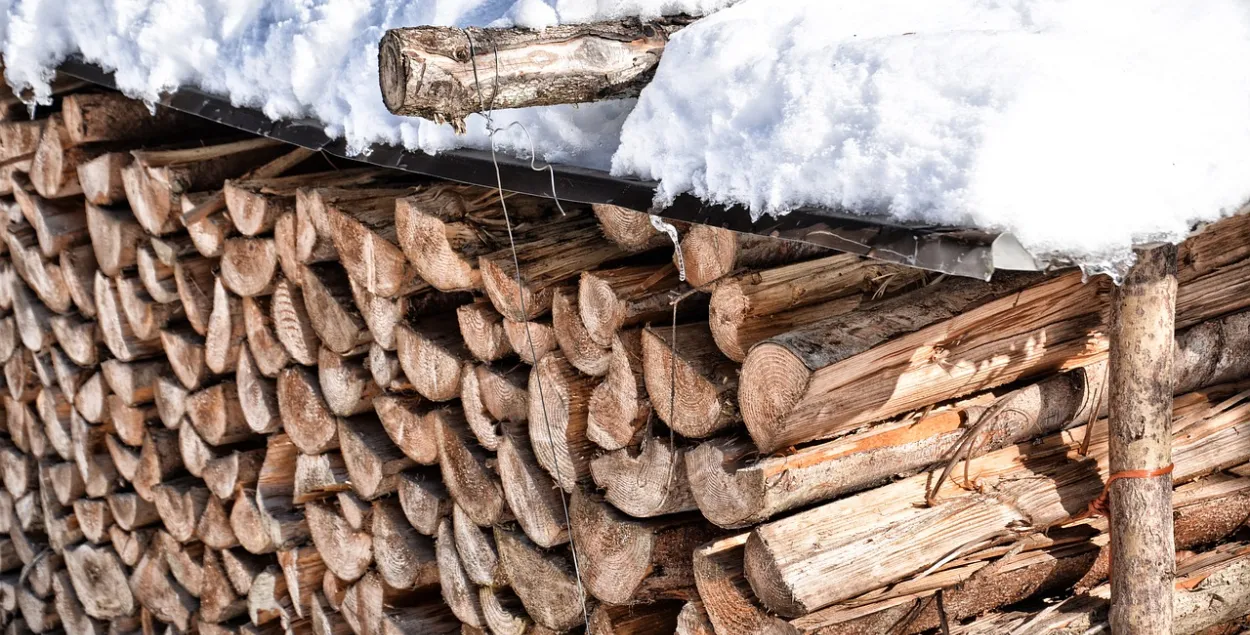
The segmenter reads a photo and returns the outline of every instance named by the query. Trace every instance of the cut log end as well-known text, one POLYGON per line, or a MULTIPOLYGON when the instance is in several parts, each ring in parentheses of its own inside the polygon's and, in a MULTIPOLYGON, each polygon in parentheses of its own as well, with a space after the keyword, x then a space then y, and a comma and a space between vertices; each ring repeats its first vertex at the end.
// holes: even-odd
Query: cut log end
POLYGON ((743 380, 739 392, 739 404, 744 422, 761 451, 770 452, 779 449, 776 439, 784 426, 785 417, 793 410, 807 390, 812 373, 801 359, 784 346, 770 343, 763 343, 753 348, 747 358, 741 374, 743 380))

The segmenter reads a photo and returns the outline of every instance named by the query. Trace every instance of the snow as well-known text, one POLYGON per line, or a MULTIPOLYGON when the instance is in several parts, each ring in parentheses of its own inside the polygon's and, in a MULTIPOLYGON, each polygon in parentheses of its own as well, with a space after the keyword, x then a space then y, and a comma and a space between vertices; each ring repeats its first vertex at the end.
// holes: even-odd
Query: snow
POLYGON ((686 192, 714 202, 745 205, 757 214, 781 214, 800 207, 821 207, 1010 232, 1032 252, 1097 266, 1124 265, 1134 242, 1182 239, 1196 222, 1220 218, 1250 199, 1250 8, 1244 0, 544 0, 0 0, 0 45, 9 84, 45 95, 52 68, 74 52, 117 72, 118 85, 129 94, 153 100, 164 90, 194 85, 279 118, 314 117, 360 152, 379 142, 435 153, 454 147, 490 147, 484 117, 469 117, 467 134, 458 137, 449 126, 389 115, 380 101, 376 64, 377 44, 386 28, 419 24, 540 27, 560 23, 679 13, 709 15, 673 37, 653 82, 637 100, 495 112, 496 141, 502 150, 660 182, 657 204, 686 192))

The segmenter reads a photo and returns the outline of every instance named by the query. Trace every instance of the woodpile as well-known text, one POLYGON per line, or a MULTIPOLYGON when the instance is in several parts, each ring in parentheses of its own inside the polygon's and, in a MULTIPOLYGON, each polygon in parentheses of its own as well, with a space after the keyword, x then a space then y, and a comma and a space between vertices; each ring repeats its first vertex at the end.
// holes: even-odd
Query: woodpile
MULTIPOLYGON (((392 633, 756 633, 1085 632, 1106 623, 1110 551, 1107 518, 1086 513, 1109 476, 1107 416, 1110 282, 1072 272, 997 275, 992 282, 953 279, 853 256, 700 226, 679 225, 681 254, 637 212, 606 206, 580 208, 509 194, 512 243, 496 191, 370 168, 331 166, 314 153, 237 134, 113 95, 70 86, 40 119, 0 121, 4 239, 0 249, 0 480, 0 616, 9 632, 392 633)), ((1173 503, 1178 633, 1234 627, 1250 610, 1250 253, 1250 217, 1235 215, 1180 245, 1174 357, 1173 503)))

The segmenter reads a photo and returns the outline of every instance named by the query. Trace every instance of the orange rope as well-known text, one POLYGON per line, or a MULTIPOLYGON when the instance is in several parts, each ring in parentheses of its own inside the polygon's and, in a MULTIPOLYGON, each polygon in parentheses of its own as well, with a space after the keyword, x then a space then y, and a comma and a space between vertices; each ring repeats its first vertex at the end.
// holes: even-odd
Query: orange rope
MULTIPOLYGON (((1153 478, 1173 473, 1174 463, 1169 465, 1151 470, 1143 469, 1139 470, 1127 470, 1111 474, 1099 496, 1092 500, 1086 510, 1077 516, 1073 517, 1073 521, 1099 516, 1110 516, 1110 506, 1109 493, 1111 484, 1120 479, 1137 478, 1153 478)), ((1113 553, 1112 552, 1112 524, 1108 522, 1108 579, 1110 579, 1113 553)))

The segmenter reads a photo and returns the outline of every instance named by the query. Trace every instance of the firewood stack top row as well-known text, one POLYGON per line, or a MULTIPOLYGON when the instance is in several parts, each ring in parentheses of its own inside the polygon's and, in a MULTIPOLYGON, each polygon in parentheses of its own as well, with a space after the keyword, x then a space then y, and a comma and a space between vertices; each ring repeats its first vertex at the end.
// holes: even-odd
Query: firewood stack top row
MULTIPOLYGON (((679 223, 680 249, 643 214, 609 206, 566 206, 500 193, 336 160, 69 82, 58 82, 55 104, 30 112, 10 95, 0 123, 0 340, 4 426, 0 426, 0 615, 10 633, 546 633, 639 634, 1083 632, 1106 621, 1107 520, 1085 513, 1107 478, 1106 385, 1108 281, 1074 272, 998 274, 992 282, 949 278, 795 243, 679 223)), ((1178 629, 1236 629, 1250 605, 1250 218, 1232 216, 1183 244, 1176 331, 1175 474, 1178 629)))

